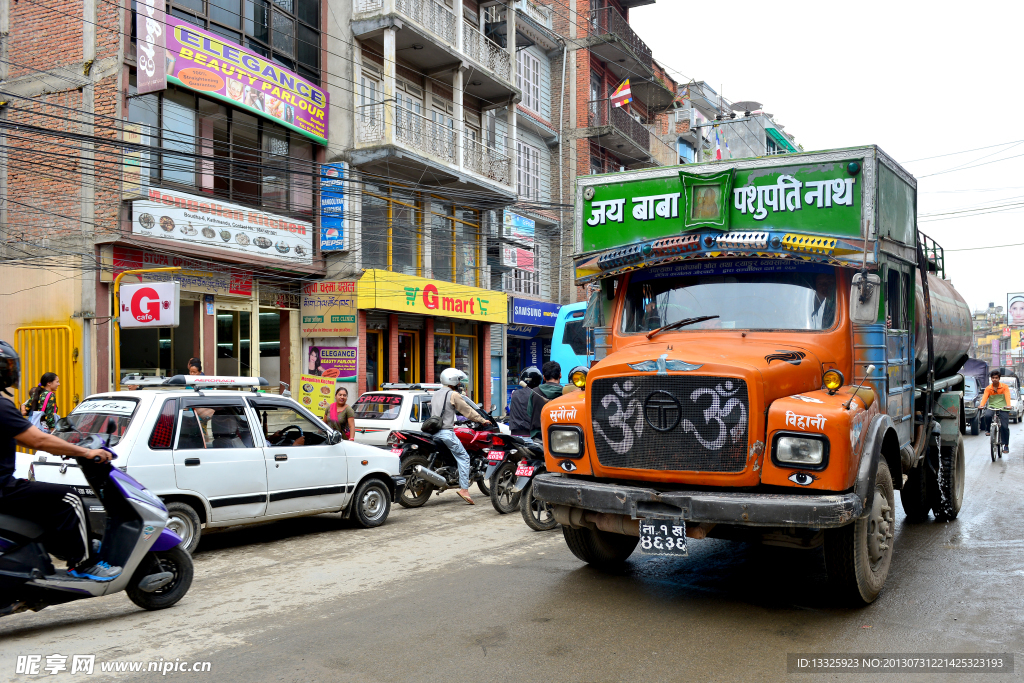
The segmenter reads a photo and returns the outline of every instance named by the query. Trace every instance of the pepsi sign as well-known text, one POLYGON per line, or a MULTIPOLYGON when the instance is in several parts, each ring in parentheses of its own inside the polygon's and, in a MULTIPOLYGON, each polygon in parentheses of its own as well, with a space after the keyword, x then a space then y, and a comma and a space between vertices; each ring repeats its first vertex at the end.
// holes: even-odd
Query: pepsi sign
POLYGON ((180 282, 159 282, 125 285, 121 286, 119 292, 119 313, 118 318, 121 328, 179 327, 180 282))

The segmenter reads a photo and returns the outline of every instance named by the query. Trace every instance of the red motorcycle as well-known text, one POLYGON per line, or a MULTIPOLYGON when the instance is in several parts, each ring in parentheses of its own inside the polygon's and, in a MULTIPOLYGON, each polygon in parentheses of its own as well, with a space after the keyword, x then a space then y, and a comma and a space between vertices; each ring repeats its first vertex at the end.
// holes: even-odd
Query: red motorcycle
MULTIPOLYGON (((395 430, 388 436, 387 443, 393 453, 400 456, 401 474, 407 478, 407 486, 397 502, 405 508, 419 507, 425 504, 434 490, 439 494, 447 489, 460 489, 457 462, 445 444, 424 432, 412 430, 395 430)), ((486 497, 491 493, 485 475, 487 467, 487 454, 490 449, 492 438, 499 430, 496 422, 484 413, 480 412, 482 422, 468 422, 455 426, 454 431, 470 457, 470 483, 476 482, 479 489, 486 497)))

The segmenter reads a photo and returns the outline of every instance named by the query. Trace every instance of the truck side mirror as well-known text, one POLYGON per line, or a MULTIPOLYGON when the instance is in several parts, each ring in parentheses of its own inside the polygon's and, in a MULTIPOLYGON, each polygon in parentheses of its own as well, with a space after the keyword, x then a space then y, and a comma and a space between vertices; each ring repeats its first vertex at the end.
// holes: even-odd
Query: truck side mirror
POLYGON ((878 318, 881 279, 877 274, 859 272, 854 275, 852 282, 850 298, 850 317, 852 322, 856 324, 874 324, 878 318))

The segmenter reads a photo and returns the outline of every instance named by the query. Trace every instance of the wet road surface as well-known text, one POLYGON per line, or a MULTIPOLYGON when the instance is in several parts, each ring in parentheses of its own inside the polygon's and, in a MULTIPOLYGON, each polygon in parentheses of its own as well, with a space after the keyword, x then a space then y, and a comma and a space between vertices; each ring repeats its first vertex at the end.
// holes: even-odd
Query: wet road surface
POLYGON ((907 524, 898 500, 895 554, 886 586, 877 602, 863 609, 837 608, 827 588, 821 552, 772 548, 714 540, 691 541, 689 559, 632 558, 622 576, 593 571, 570 554, 559 532, 533 533, 518 515, 499 516, 478 491, 474 508, 447 492, 416 511, 395 507, 387 524, 375 530, 357 530, 328 515, 208 534, 195 554, 195 581, 187 597, 173 609, 148 614, 120 594, 0 619, 0 680, 104 680, 99 670, 92 676, 14 676, 17 654, 95 654, 100 661, 210 661, 212 673, 118 674, 118 680, 315 681, 602 681, 871 680, 963 680, 963 675, 786 674, 786 653, 1016 653, 1015 674, 974 674, 968 681, 1021 680, 1024 658, 1024 427, 1012 426, 1011 454, 992 464, 985 436, 966 437, 966 498, 958 521, 907 524))

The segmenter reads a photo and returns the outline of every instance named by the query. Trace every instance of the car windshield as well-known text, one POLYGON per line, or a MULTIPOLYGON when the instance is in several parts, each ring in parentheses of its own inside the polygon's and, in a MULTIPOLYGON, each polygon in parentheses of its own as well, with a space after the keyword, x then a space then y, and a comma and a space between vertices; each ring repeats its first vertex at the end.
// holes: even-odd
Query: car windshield
POLYGON ((59 423, 54 435, 70 443, 80 443, 90 435, 99 435, 104 441, 110 433, 108 445, 112 446, 118 443, 128 428, 138 404, 138 400, 120 397, 115 399, 87 399, 76 407, 67 417, 67 424, 59 423))
POLYGON ((836 275, 832 267, 768 259, 734 261, 684 263, 653 268, 632 275, 626 292, 621 328, 623 334, 645 333, 684 319, 712 315, 719 317, 692 325, 683 329, 829 330, 836 322, 836 275))
POLYGON ((352 405, 357 419, 392 420, 398 419, 403 398, 401 394, 364 394, 352 405))

